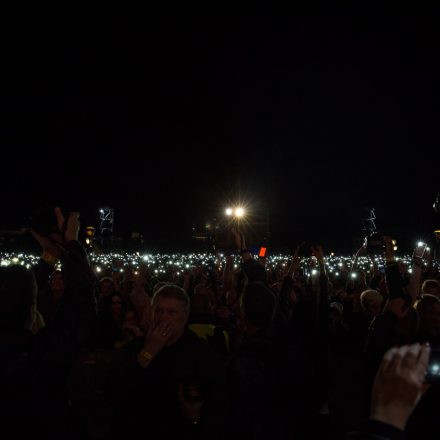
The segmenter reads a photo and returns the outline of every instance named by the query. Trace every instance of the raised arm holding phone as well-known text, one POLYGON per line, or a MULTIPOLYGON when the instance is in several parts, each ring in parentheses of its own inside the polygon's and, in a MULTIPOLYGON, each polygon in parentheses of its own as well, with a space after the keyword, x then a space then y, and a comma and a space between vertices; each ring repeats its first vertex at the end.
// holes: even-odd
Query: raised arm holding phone
POLYGON ((95 279, 89 265, 85 251, 77 240, 79 227, 79 213, 70 213, 66 219, 60 209, 56 207, 46 218, 50 219, 51 228, 44 230, 32 230, 33 235, 42 248, 42 258, 35 270, 40 277, 51 272, 56 262, 60 259, 62 266, 62 274, 65 287, 62 302, 54 319, 50 326, 42 328, 36 335, 32 335, 28 330, 35 316, 36 300, 36 285, 33 273, 22 266, 10 266, 1 270, 0 279, 1 290, 0 301, 1 352, 0 357, 0 387, 2 391, 0 399, 4 423, 3 427, 8 432, 13 432, 18 439, 30 435, 42 438, 68 438, 73 427, 69 425, 69 408, 65 393, 66 381, 71 367, 80 349, 89 343, 94 327, 96 312, 94 289, 95 279))

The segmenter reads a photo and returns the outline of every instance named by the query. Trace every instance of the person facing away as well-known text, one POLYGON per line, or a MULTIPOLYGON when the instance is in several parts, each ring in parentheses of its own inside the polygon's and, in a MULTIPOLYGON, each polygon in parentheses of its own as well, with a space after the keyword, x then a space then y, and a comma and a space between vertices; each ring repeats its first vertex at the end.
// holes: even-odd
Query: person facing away
POLYGON ((280 335, 277 326, 274 326, 277 303, 275 295, 264 283, 256 281, 248 285, 241 299, 241 311, 245 329, 245 337, 241 345, 230 359, 228 365, 228 384, 232 409, 231 429, 240 439, 287 439, 299 430, 297 417, 301 412, 301 407, 305 377, 301 355, 293 345, 289 345, 289 340, 280 335))

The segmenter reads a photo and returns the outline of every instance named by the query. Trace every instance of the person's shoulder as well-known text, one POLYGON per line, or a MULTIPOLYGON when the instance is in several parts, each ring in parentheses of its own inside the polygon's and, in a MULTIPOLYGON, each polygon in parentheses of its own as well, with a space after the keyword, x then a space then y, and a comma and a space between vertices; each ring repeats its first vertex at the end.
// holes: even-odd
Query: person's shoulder
POLYGON ((204 338, 200 337, 195 333, 191 329, 187 328, 184 335, 184 343, 185 351, 192 354, 196 359, 201 359, 207 361, 213 360, 217 363, 222 363, 222 359, 220 355, 214 350, 204 338))
POLYGON ((191 328, 187 327, 185 330, 184 336, 183 337, 185 345, 190 345, 201 350, 210 348, 208 344, 205 339, 197 335, 191 328))

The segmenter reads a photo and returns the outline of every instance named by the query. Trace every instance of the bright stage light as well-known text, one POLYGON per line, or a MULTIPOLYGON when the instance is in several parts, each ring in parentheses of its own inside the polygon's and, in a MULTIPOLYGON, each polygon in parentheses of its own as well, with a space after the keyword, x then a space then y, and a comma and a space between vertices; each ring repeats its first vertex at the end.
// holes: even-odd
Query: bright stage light
POLYGON ((235 210, 235 217, 240 218, 242 218, 243 217, 245 213, 244 208, 240 207, 237 207, 235 210))
POLYGON ((228 208, 225 210, 225 214, 228 216, 232 216, 233 212, 232 208, 228 208))

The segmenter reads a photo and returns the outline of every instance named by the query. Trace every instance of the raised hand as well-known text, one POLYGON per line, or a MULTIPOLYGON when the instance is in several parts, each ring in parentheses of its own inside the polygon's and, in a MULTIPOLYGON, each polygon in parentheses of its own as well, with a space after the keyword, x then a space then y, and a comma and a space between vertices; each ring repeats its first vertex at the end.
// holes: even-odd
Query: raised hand
POLYGON ((231 230, 234 237, 237 250, 240 252, 242 257, 244 261, 252 259, 252 256, 250 252, 246 248, 245 238, 242 232, 241 232, 234 228, 231 229, 231 230))
POLYGON ((289 276, 293 276, 296 272, 298 269, 300 265, 300 261, 299 252, 301 245, 298 245, 295 249, 295 250, 293 254, 292 261, 288 270, 288 274, 289 276))
POLYGON ((225 267, 225 271, 227 267, 229 269, 233 267, 234 259, 234 257, 230 255, 226 257, 225 267))
POLYGON ((393 239, 389 236, 385 236, 383 237, 385 244, 385 258, 387 262, 391 262, 394 261, 395 258, 394 249, 393 239))
POLYGON ((371 419, 390 424, 404 431, 407 420, 421 397, 422 389, 429 360, 430 348, 426 345, 415 344, 408 346, 403 346, 399 348, 392 348, 385 353, 378 371, 373 388, 372 397, 371 419))
POLYGON ((244 244, 242 238, 243 238, 242 235, 237 229, 233 228, 232 227, 231 231, 234 237, 236 247, 238 250, 242 250, 244 248, 244 244))
POLYGON ((133 287, 137 289, 139 288, 143 291, 144 291, 144 287, 147 283, 149 278, 149 274, 147 265, 142 263, 141 263, 139 267, 138 273, 134 278, 134 283, 133 287))
MULTIPOLYGON (((78 241, 78 235, 80 226, 79 217, 80 216, 78 212, 71 212, 68 217, 66 226, 64 234, 64 242, 66 243, 70 241, 78 241)), ((55 208, 57 216, 57 219, 64 220, 64 218, 59 208, 55 208)))
POLYGON ((157 355, 171 340, 173 336, 173 324, 168 321, 162 321, 150 328, 150 329, 145 339, 144 345, 144 349, 150 353, 153 357, 157 355))
POLYGON ((319 263, 323 262, 324 258, 324 254, 323 249, 321 245, 313 245, 315 246, 311 246, 312 255, 314 255, 318 261, 319 263))
POLYGON ((78 240, 79 226, 80 228, 79 216, 79 212, 71 212, 67 219, 67 223, 59 207, 54 208, 54 212, 57 221, 58 231, 52 233, 48 235, 44 235, 36 232, 37 231, 31 231, 32 235, 39 243, 43 250, 43 254, 48 254, 56 259, 60 257, 63 245, 68 242, 78 240))
POLYGON ((367 249, 365 245, 362 245, 358 250, 356 253, 356 257, 362 256, 366 256, 367 254, 367 249))

